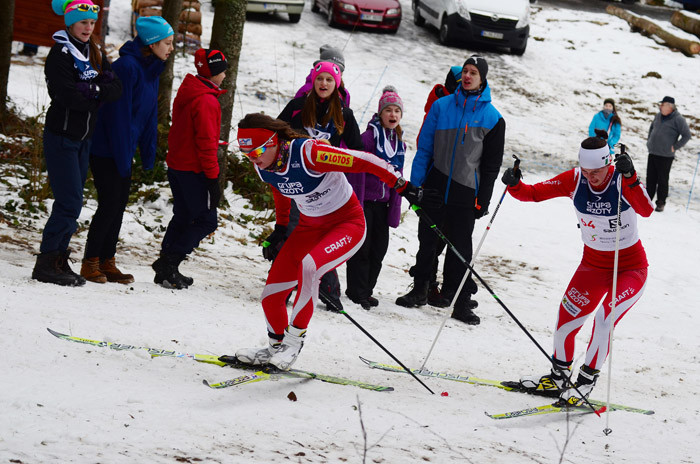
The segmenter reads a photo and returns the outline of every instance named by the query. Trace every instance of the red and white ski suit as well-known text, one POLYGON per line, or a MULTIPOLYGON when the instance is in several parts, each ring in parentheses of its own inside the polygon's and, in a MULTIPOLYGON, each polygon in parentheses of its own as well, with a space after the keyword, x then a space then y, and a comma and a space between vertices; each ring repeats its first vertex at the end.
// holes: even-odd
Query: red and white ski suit
POLYGON ((283 334, 286 327, 290 324, 299 329, 307 328, 317 301, 321 276, 339 266, 357 252, 364 242, 366 230, 363 210, 344 174, 346 172, 367 172, 375 175, 392 188, 401 176, 389 163, 369 153, 335 147, 313 139, 294 139, 289 146, 290 155, 286 167, 280 171, 274 172, 257 169, 261 178, 273 186, 277 224, 287 226, 292 198, 300 210, 299 223, 288 238, 271 266, 262 298, 262 302, 270 336, 283 334), (291 315, 288 320, 286 299, 294 287, 298 288, 291 315))
POLYGON ((615 306, 615 325, 640 298, 645 288, 648 264, 643 246, 638 237, 636 214, 649 218, 653 210, 653 205, 645 189, 639 182, 636 174, 626 179, 611 166, 606 179, 600 187, 594 190, 578 168, 567 171, 549 180, 532 185, 521 182, 514 187, 507 187, 510 194, 518 200, 539 202, 553 198, 567 196, 573 199, 584 244, 583 257, 566 290, 560 306, 554 339, 553 357, 563 363, 573 362, 576 335, 590 315, 597 307, 592 334, 586 353, 585 365, 600 371, 608 354, 610 333, 612 326, 610 318, 612 299, 612 287, 618 206, 618 181, 622 183, 622 200, 618 266, 617 296, 615 306))

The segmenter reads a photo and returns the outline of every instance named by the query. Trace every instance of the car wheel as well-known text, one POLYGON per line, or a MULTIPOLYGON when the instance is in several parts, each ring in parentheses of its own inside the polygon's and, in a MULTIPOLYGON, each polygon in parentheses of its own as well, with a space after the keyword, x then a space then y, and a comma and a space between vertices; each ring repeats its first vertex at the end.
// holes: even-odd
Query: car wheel
POLYGON ((514 55, 521 56, 524 54, 527 46, 527 42, 525 42, 522 47, 518 48, 511 48, 511 51, 514 55))
POLYGON ((446 18, 443 18, 439 31, 438 37, 440 44, 445 45, 449 45, 451 42, 451 32, 446 18))
POLYGON ((418 6, 418 0, 413 0, 412 4, 413 8, 414 16, 414 24, 417 26, 421 27, 425 25, 425 18, 422 17, 418 6))
POLYGON ((329 1, 328 11, 328 15, 327 22, 329 26, 333 27, 337 24, 334 18, 334 13, 333 0, 329 1))
POLYGON ((313 13, 317 13, 321 10, 320 9, 318 5, 315 0, 313 0, 312 3, 311 8, 311 10, 313 13))
POLYGON ((292 13, 288 14, 290 23, 297 23, 300 21, 301 15, 302 14, 290 14, 292 13))

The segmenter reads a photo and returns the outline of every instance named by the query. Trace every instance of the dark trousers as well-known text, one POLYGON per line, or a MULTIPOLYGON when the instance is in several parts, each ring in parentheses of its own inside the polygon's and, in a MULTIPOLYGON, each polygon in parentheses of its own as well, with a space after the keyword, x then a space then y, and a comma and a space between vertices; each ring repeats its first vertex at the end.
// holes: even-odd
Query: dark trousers
POLYGON ((49 181, 54 198, 51 213, 44 228, 40 248, 41 253, 67 250, 71 237, 77 229, 77 220, 81 212, 83 201, 83 190, 87 175, 91 140, 76 141, 56 134, 45 128, 43 136, 43 147, 49 181))
POLYGON ((131 176, 124 178, 120 176, 113 158, 90 155, 90 166, 98 197, 98 207, 92 219, 88 233, 85 251, 85 258, 93 258, 97 257, 102 260, 111 258, 115 256, 118 239, 124 212, 128 201, 131 183, 131 176))
POLYGON ((186 255, 192 252, 194 248, 198 246, 201 240, 217 229, 217 208, 209 209, 209 195, 204 173, 198 173, 168 169, 168 178, 173 196, 173 216, 168 225, 162 244, 162 254, 186 255))
POLYGON ((657 200, 657 204, 665 205, 668 196, 670 171, 674 158, 649 154, 647 166, 647 171, 646 190, 653 201, 655 194, 658 194, 657 200))
POLYGON ((347 261, 347 286, 346 293, 350 298, 358 301, 365 300, 371 296, 381 269, 383 259, 387 252, 389 241, 389 228, 387 220, 388 214, 388 202, 365 201, 363 206, 367 233, 364 243, 358 252, 347 261))
MULTIPOLYGON (((422 208, 428 217, 435 223, 467 263, 471 262, 472 254, 472 236, 475 220, 473 207, 465 205, 444 205, 438 209, 422 208)), ((418 229, 419 249, 416 256, 416 264, 414 272, 414 281, 419 282, 431 282, 432 271, 439 246, 440 238, 431 227, 432 224, 421 218, 418 229)), ((467 268, 463 262, 448 247, 443 268, 443 282, 441 290, 442 295, 450 298, 455 295, 467 268)), ((460 296, 464 299, 477 292, 477 286, 470 275, 464 286, 460 296)))

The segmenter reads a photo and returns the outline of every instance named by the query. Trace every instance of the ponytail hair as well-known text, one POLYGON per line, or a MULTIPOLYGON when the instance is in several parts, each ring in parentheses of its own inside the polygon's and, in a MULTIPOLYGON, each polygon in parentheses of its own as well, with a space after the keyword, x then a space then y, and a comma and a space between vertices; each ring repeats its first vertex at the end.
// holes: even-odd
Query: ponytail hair
POLYGON ((276 132, 279 140, 284 141, 302 138, 309 138, 309 137, 299 133, 292 129, 288 123, 279 119, 272 118, 268 115, 261 113, 249 113, 238 122, 238 127, 247 129, 254 128, 260 128, 275 132, 276 132))

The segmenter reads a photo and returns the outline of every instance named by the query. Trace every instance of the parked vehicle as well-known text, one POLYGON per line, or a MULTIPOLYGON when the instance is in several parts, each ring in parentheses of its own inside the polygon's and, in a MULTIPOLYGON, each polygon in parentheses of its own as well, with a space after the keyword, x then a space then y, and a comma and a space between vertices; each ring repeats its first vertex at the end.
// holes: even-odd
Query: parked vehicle
POLYGON ((299 23, 304 6, 304 0, 248 0, 247 5, 246 12, 257 13, 268 13, 272 14, 276 12, 288 13, 290 23, 299 23))
POLYGON ((511 52, 517 55, 521 55, 525 52, 529 35, 529 21, 530 5, 534 0, 412 0, 415 25, 422 26, 427 24, 438 28, 438 37, 441 44, 445 45, 455 42, 500 46, 510 48, 511 52))
POLYGON ((318 12, 322 10, 327 13, 329 26, 345 25, 380 30, 396 34, 402 18, 401 6, 397 0, 312 0, 311 12, 318 12))

